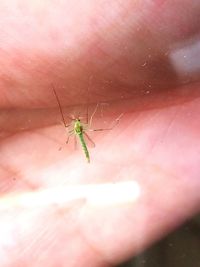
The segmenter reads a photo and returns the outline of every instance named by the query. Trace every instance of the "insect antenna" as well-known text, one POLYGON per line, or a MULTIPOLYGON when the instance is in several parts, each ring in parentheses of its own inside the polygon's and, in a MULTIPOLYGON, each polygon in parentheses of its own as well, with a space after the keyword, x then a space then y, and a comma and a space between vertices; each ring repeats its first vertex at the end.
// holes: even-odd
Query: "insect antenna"
POLYGON ((66 122, 65 119, 61 105, 59 98, 54 87, 54 85, 52 85, 52 88, 56 98, 59 108, 63 123, 65 127, 68 127, 69 125, 68 126, 66 122))
POLYGON ((86 99, 87 103, 86 101, 87 106, 86 107, 86 124, 90 123, 89 122, 89 101, 90 103, 89 99, 90 101, 89 97, 90 99, 89 93, 93 77, 93 76, 92 74, 89 78, 89 83, 87 89, 87 101, 86 99))

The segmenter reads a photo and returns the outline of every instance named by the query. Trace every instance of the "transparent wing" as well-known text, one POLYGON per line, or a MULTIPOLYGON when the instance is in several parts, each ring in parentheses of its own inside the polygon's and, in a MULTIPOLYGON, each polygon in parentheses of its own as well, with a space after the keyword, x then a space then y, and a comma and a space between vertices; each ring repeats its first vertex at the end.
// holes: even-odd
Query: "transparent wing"
POLYGON ((95 147, 95 143, 94 142, 89 136, 86 132, 83 132, 83 134, 85 138, 86 144, 91 147, 95 147))

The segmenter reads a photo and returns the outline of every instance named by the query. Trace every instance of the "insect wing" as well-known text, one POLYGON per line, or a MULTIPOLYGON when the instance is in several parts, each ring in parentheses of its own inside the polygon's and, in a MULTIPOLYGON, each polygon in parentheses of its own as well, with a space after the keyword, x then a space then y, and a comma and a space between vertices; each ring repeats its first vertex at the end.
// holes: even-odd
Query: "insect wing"
POLYGON ((83 134, 85 138, 86 144, 87 142, 88 147, 93 147, 94 148, 95 147, 95 143, 93 141, 85 131, 83 134))

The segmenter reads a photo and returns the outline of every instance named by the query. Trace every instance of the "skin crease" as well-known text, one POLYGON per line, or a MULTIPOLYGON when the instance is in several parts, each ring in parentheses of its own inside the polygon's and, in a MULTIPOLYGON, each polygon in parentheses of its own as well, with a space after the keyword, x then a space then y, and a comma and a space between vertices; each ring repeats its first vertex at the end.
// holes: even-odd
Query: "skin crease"
POLYGON ((93 1, 15 1, 0 2, 0 34, 1 38, 0 61, 0 95, 1 117, 0 189, 2 197, 15 193, 34 192, 59 185, 115 182, 130 180, 137 180, 143 192, 137 202, 128 204, 98 208, 90 206, 79 200, 67 204, 28 208, 11 206, 7 210, 0 209, 0 255, 1 267, 8 266, 112 266, 137 254, 199 211, 200 169, 200 150, 199 129, 200 96, 197 73, 178 72, 170 59, 173 52, 186 45, 189 41, 198 39, 200 1, 191 0, 161 1, 93 1), (74 150, 72 139, 69 145, 65 144, 67 137, 52 89, 53 83, 60 98, 66 114, 85 114, 88 105, 90 115, 97 103, 105 103, 95 115, 93 128, 108 127, 121 113, 125 113, 114 130, 88 134, 96 144, 95 149, 90 149, 91 162, 88 166, 81 149, 74 150))

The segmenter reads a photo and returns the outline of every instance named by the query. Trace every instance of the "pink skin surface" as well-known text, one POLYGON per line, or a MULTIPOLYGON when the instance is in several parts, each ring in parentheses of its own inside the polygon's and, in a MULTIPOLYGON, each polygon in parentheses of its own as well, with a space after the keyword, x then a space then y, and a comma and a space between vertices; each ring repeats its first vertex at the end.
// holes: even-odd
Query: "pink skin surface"
MULTIPOLYGON (((10 205, 8 209, 0 209, 0 266, 30 266, 67 267, 86 266, 112 266, 129 258, 147 247, 199 211, 200 192, 200 95, 197 71, 189 72, 179 69, 173 60, 175 52, 198 40, 200 20, 199 16, 200 4, 198 0, 140 1, 129 0, 109 1, 100 0, 36 1, 10 0, 0 2, 0 105, 1 109, 0 124, 1 128, 0 159, 0 183, 1 197, 28 192, 34 192, 59 185, 100 183, 134 180, 140 185, 142 193, 136 203, 96 208, 89 207, 80 200, 61 205, 47 205, 43 207, 17 207, 10 205), (66 145, 67 136, 60 117, 56 100, 52 90, 53 83, 62 103, 66 115, 75 114, 85 114, 88 105, 90 114, 97 103, 104 103, 97 112, 93 121, 93 128, 107 128, 120 114, 124 113, 118 125, 111 131, 88 133, 97 146, 90 149, 91 163, 88 165, 81 149, 74 150, 73 139, 66 145)), ((192 63, 189 57, 184 60, 185 67, 192 63)))

